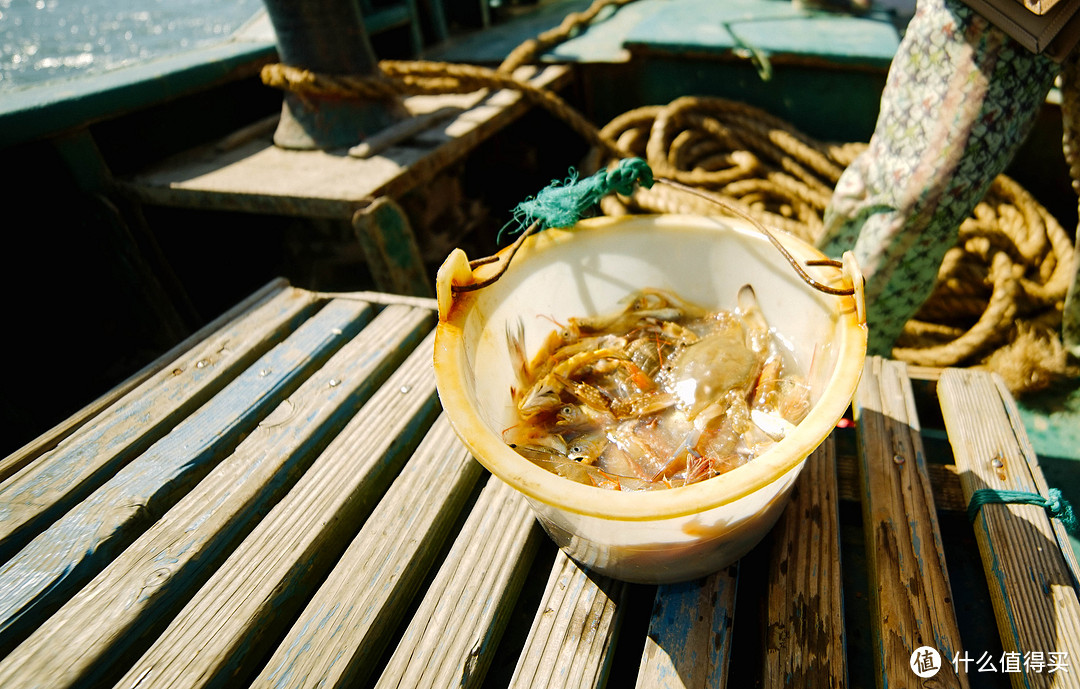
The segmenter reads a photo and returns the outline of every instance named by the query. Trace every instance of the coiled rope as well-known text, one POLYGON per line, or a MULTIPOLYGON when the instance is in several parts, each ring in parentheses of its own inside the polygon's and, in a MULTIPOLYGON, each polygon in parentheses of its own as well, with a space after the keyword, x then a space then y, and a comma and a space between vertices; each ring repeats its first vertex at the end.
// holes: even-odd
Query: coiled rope
MULTIPOLYGON (((380 61, 376 75, 322 75, 280 64, 263 67, 263 82, 277 88, 349 98, 385 99, 414 94, 464 93, 484 89, 514 89, 567 124, 594 147, 582 170, 586 172, 609 168, 626 157, 643 157, 656 175, 698 189, 767 225, 815 243, 823 231, 823 214, 840 174, 866 145, 858 143, 830 144, 816 141, 788 123, 753 106, 718 98, 684 97, 665 105, 633 109, 599 129, 554 93, 513 77, 514 70, 570 36, 610 7, 622 6, 633 0, 596 0, 585 12, 568 15, 561 25, 519 46, 494 70, 473 65, 419 61, 380 61)), ((1002 174, 960 229, 958 244, 946 254, 931 298, 905 328, 892 357, 923 366, 982 366, 1000 373, 1014 395, 1042 389, 1066 376, 1075 375, 1059 336, 1066 289, 1075 269, 1076 249, 1058 221, 1017 183, 1002 174)), ((631 196, 606 195, 599 204, 605 214, 650 213, 715 214, 715 203, 669 185, 638 188, 631 196)))

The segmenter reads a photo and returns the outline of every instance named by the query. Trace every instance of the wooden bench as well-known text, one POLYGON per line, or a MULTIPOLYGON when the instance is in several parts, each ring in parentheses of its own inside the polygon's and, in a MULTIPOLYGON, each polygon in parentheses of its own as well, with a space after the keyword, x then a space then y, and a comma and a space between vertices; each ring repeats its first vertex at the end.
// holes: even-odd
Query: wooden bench
POLYGON ((985 487, 1048 491, 1008 394, 990 374, 948 369, 935 379, 912 378, 902 363, 870 358, 853 406, 856 430, 840 426, 809 460, 789 507, 766 541, 735 565, 699 581, 659 586, 621 583, 584 571, 560 553, 538 527, 522 497, 482 469, 460 444, 440 411, 431 362, 435 306, 429 299, 370 293, 316 294, 275 281, 72 419, 0 463, 0 687, 519 687, 916 686, 912 653, 927 645, 943 654, 935 686, 1080 686, 1080 612, 1071 550, 1060 547, 1064 533, 1040 506, 991 504, 983 507, 972 526, 963 513, 972 491, 985 487), (992 655, 995 683, 976 663, 992 655), (1015 658, 1023 658, 1028 674, 1010 672, 1015 658))
MULTIPOLYGON (((146 205, 324 219, 348 226, 348 233, 355 235, 377 288, 399 294, 434 295, 431 282, 409 219, 397 202, 405 193, 421 187, 528 111, 531 106, 518 90, 481 90, 469 93, 408 96, 402 104, 412 117, 375 134, 350 150, 319 151, 284 150, 274 145, 272 136, 278 120, 275 116, 217 142, 190 150, 115 182, 116 192, 125 197, 146 205)), ((527 65, 516 70, 513 77, 556 92, 572 80, 572 70, 561 64, 538 68, 527 65)))

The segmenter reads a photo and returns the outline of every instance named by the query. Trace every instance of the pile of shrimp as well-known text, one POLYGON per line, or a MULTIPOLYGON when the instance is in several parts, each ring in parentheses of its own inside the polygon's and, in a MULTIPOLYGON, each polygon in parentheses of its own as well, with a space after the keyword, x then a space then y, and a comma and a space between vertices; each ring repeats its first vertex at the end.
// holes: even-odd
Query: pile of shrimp
POLYGON ((779 440, 805 416, 809 408, 809 389, 803 378, 785 366, 782 346, 760 312, 752 287, 745 285, 739 291, 735 310, 708 311, 665 291, 648 288, 627 297, 624 307, 596 317, 574 318, 551 334, 531 361, 526 358, 520 329, 506 332, 519 383, 511 390, 519 421, 504 432, 504 440, 521 455, 556 474, 581 483, 614 490, 650 490, 683 486, 717 476, 753 459, 779 440))

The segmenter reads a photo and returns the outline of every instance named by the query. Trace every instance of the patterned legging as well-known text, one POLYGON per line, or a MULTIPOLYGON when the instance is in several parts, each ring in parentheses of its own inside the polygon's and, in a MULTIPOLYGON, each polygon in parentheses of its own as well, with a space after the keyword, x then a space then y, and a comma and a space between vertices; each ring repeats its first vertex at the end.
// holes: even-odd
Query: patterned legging
MULTIPOLYGON (((851 249, 865 276, 870 353, 887 356, 906 323, 929 296, 945 252, 956 244, 959 226, 983 196, 993 179, 1006 168, 1028 133, 1061 66, 1050 59, 1032 54, 958 0, 920 0, 890 69, 875 130, 868 149, 842 174, 825 215, 825 232, 820 244, 824 253, 835 256, 851 249)), ((1067 300, 1064 338, 1074 355, 1078 354, 1076 279, 1067 300)))

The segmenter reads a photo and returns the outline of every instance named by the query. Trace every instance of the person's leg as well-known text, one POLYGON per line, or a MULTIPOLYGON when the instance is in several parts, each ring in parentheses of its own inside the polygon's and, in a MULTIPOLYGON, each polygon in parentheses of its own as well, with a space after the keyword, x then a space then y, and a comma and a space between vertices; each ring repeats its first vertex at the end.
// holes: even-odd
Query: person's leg
POLYGON ((958 0, 919 0, 917 11, 909 25, 891 67, 883 95, 879 117, 869 147, 841 176, 825 216, 825 232, 819 244, 826 255, 836 256, 851 249, 865 276, 870 353, 887 356, 905 325, 931 293, 944 253, 957 242, 957 231, 997 175, 1003 171, 1026 136, 1059 68, 1051 59, 1031 54, 958 0))
MULTIPOLYGON (((1069 166, 1073 189, 1080 198, 1080 51, 1075 51, 1066 59, 1063 74, 1063 92, 1062 107, 1064 136, 1063 147, 1066 161, 1069 166)), ((1080 360, 1080 226, 1074 240, 1075 252, 1074 259, 1077 263, 1069 286, 1064 304, 1062 331, 1063 343, 1070 355, 1080 360)))

